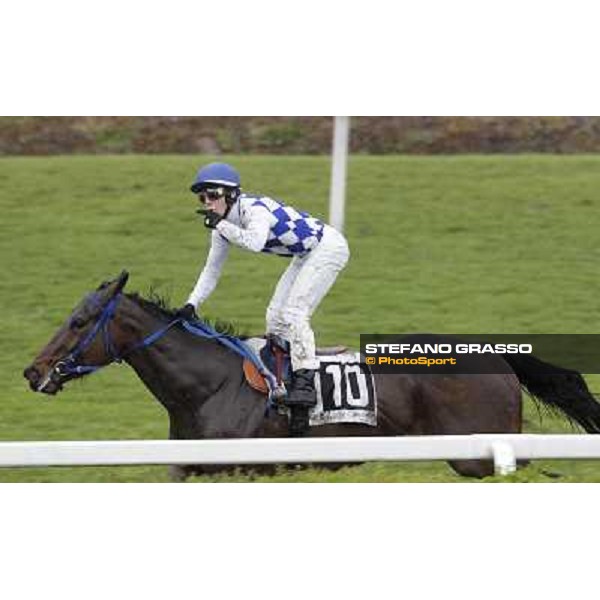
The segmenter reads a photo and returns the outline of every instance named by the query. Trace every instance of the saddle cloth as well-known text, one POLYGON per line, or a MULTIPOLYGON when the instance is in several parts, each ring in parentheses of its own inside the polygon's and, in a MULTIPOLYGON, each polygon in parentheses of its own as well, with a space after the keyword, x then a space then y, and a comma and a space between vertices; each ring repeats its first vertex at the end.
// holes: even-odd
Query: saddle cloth
MULTIPOLYGON (((309 412, 310 426, 341 423, 357 423, 373 426, 377 426, 377 398, 375 380, 368 366, 361 361, 360 352, 344 352, 339 354, 317 355, 319 367, 315 374, 315 387, 317 398, 317 405, 309 412)), ((250 361, 244 360, 244 373, 249 384, 265 394, 269 391, 264 378, 250 361)), ((265 338, 251 338, 244 341, 259 357, 266 344, 265 338)), ((284 407, 279 407, 280 412, 287 413, 288 409, 284 407)), ((274 380, 276 374, 271 374, 274 380)))

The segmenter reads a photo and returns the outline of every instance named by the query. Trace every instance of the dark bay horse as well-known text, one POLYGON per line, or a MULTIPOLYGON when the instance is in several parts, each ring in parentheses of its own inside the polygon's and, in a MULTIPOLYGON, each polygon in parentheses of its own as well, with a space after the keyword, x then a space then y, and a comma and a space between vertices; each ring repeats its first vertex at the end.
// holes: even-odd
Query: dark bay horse
MULTIPOLYGON (((170 439, 288 437, 287 418, 272 410, 266 415, 267 397, 247 385, 243 374, 241 357, 215 340, 199 338, 185 330, 173 312, 136 295, 122 292, 129 275, 124 271, 117 279, 103 284, 83 299, 63 325, 23 374, 34 391, 55 395, 67 381, 81 377, 112 362, 122 360, 129 364, 167 411, 170 419, 170 439)), ((376 426, 353 424, 320 425, 310 429, 308 436, 374 436, 494 433, 520 433, 522 424, 521 385, 539 401, 559 411, 590 433, 600 433, 600 408, 579 373, 555 367, 553 376, 535 375, 527 362, 538 359, 517 355, 491 356, 489 360, 507 360, 513 372, 507 375, 415 375, 397 374, 375 375, 378 398, 378 418, 376 426)), ((468 476, 482 477, 494 473, 491 460, 456 460, 449 462, 457 473, 468 476)), ((175 468, 179 476, 223 470, 223 465, 200 465, 175 468)), ((265 465, 250 467, 265 470, 265 465)))

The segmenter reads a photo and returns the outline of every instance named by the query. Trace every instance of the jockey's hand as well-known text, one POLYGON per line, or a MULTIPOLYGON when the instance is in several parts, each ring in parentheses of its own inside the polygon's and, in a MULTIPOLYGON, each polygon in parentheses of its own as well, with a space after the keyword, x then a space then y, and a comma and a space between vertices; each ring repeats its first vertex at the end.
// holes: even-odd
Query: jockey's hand
POLYGON ((216 212, 212 210, 206 210, 202 209, 197 211, 200 214, 204 215, 204 226, 210 229, 216 229, 217 224, 224 218, 216 212))
POLYGON ((188 303, 183 306, 176 311, 176 316, 180 318, 184 319, 188 321, 193 320, 198 320, 198 316, 196 312, 195 308, 192 304, 188 303))

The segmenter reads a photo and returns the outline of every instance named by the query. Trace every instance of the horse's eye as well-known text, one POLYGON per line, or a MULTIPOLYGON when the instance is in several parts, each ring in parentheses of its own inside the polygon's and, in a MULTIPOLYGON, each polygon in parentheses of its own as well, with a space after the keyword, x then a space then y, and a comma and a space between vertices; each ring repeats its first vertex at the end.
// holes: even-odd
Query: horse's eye
POLYGON ((85 321, 84 319, 80 317, 75 317, 71 322, 71 327, 75 329, 79 329, 83 327, 85 325, 85 321))

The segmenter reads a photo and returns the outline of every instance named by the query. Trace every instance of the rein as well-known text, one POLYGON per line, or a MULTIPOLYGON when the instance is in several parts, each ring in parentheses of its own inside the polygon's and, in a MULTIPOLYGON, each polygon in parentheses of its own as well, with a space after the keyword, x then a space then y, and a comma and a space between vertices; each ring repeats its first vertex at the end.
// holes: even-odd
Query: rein
POLYGON ((38 388, 39 392, 55 377, 62 378, 72 375, 80 376, 92 373, 115 362, 120 363, 128 355, 137 350, 151 346, 175 325, 181 323, 185 330, 198 337, 215 340, 230 349, 243 358, 250 360, 266 378, 271 389, 273 385, 272 377, 259 358, 243 341, 233 336, 218 332, 199 320, 191 323, 179 317, 174 319, 136 344, 119 354, 111 337, 109 326, 114 316, 122 294, 119 293, 107 303, 93 327, 83 339, 79 341, 70 353, 56 364, 38 388), (105 353, 109 360, 105 365, 84 365, 79 363, 81 357, 94 341, 98 333, 101 333, 105 353))

